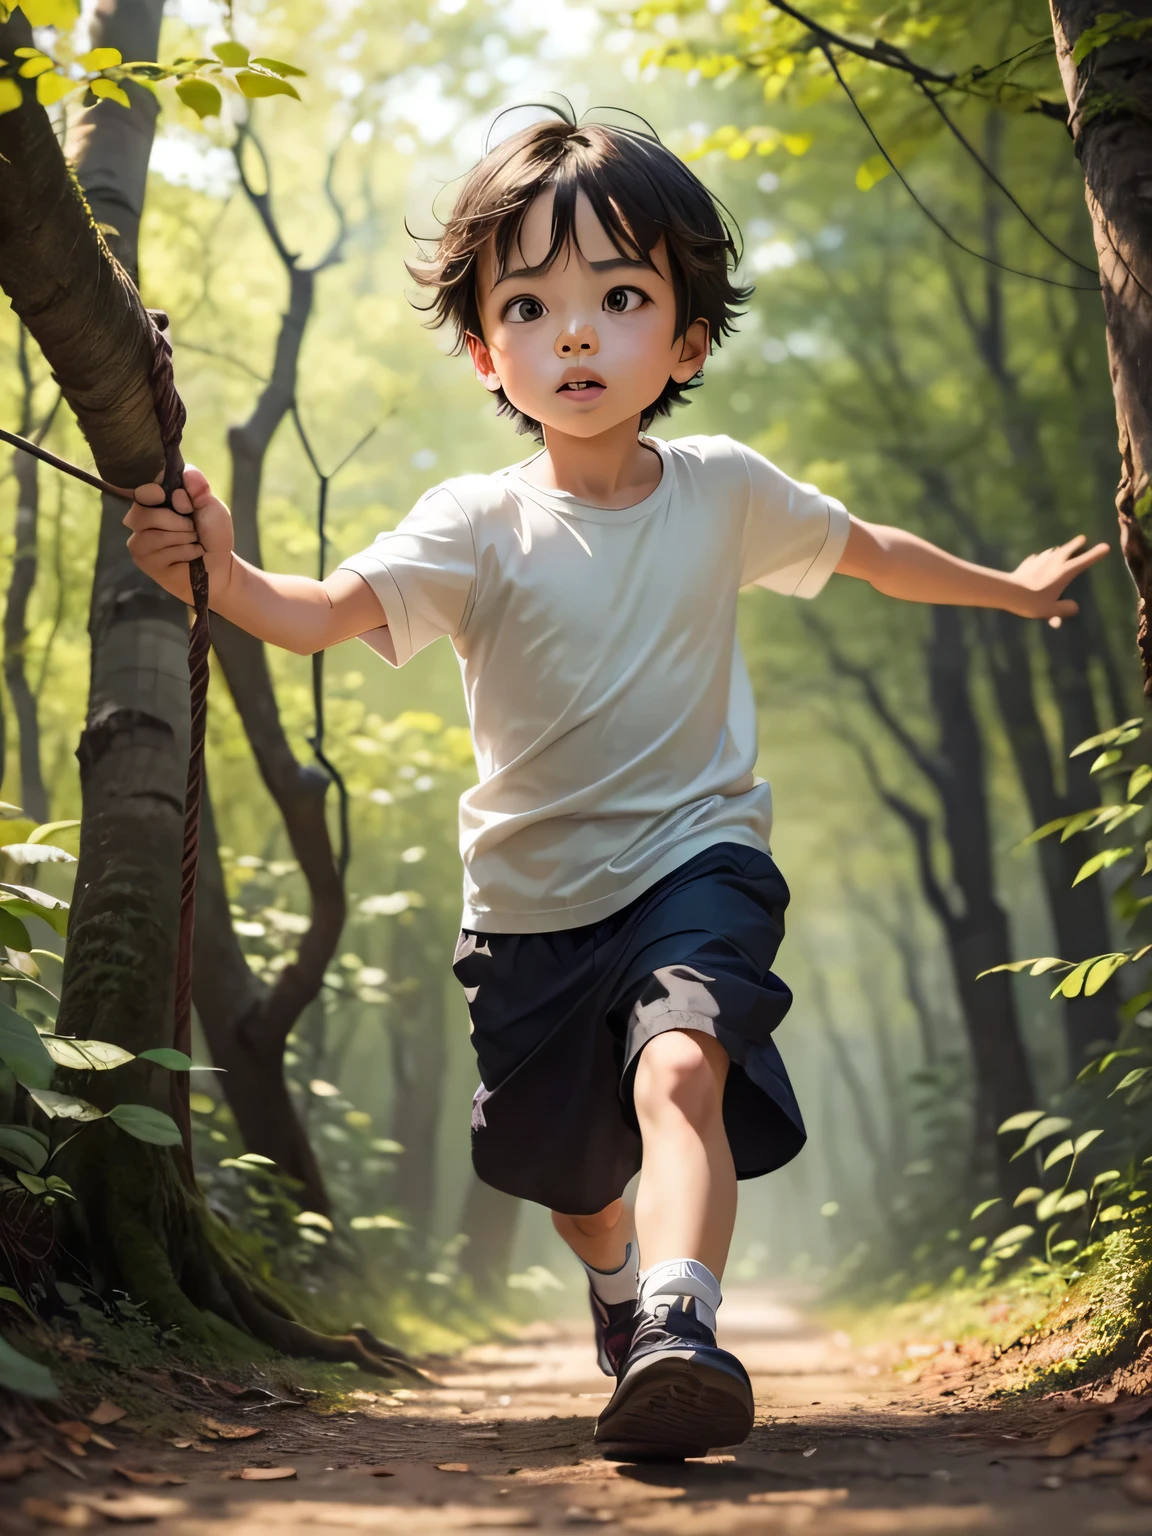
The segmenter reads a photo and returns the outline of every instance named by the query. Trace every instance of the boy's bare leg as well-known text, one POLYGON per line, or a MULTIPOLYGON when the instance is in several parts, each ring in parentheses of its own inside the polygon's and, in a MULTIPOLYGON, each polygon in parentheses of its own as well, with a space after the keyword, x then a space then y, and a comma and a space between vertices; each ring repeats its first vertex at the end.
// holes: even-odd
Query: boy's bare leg
POLYGON ((627 1245, 635 1242, 635 1229, 632 1215, 622 1199, 617 1199, 598 1213, 584 1216, 572 1216, 553 1211, 552 1218, 554 1228, 582 1262, 604 1272, 616 1271, 625 1261, 627 1245))
POLYGON ((722 1046, 709 1034, 676 1029, 656 1035, 642 1050, 635 1078, 634 1101, 643 1141, 643 1164, 635 1210, 641 1260, 646 1270, 672 1259, 695 1259, 720 1279, 726 1262, 736 1215, 737 1182, 721 1106, 730 1058, 722 1046))

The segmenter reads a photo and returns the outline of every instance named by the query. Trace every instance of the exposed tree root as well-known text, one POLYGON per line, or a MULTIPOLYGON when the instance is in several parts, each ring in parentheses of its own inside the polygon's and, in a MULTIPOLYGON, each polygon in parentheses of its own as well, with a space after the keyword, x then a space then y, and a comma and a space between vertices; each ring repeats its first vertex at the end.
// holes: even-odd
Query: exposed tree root
POLYGON ((428 1386, 435 1386, 398 1347, 375 1338, 368 1330, 356 1326, 345 1335, 326 1335, 295 1318, 292 1294, 249 1273, 230 1251, 232 1234, 181 1181, 170 1153, 129 1143, 122 1133, 102 1125, 91 1128, 82 1161, 78 1155, 70 1171, 79 1200, 79 1231, 68 1247, 87 1256, 98 1289, 124 1291, 159 1326, 178 1329, 181 1337, 216 1357, 235 1362, 251 1354, 253 1344, 261 1344, 291 1356, 356 1365, 367 1372, 428 1386))

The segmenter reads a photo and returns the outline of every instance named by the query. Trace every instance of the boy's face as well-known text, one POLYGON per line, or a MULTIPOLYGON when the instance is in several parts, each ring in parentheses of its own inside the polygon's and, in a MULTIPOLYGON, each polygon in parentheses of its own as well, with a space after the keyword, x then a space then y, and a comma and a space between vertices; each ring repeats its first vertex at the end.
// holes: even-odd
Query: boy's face
POLYGON ((654 268, 620 254, 583 193, 579 194, 575 216, 576 244, 561 252, 549 270, 537 271, 550 245, 553 190, 540 194, 527 212, 505 274, 499 277, 491 244, 481 254, 478 276, 478 301, 485 339, 469 336, 466 343, 480 379, 491 392, 501 387, 514 407, 556 432, 589 439, 639 415, 659 397, 670 378, 685 383, 704 365, 709 343, 707 322, 695 321, 684 336, 676 337, 676 296, 662 240, 651 253, 654 268))

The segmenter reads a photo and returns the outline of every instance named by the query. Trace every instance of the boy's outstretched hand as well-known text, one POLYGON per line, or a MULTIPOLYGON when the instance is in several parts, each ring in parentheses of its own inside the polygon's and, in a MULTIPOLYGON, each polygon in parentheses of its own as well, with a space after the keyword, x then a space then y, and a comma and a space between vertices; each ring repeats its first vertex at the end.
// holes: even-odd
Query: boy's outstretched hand
POLYGON ((122 522, 131 532, 127 547, 136 564, 166 590, 190 605, 192 597, 188 566, 196 557, 204 558, 214 605, 225 593, 232 575, 233 553, 233 526, 229 509, 213 494, 204 473, 189 465, 184 471, 184 488, 176 490, 172 498, 176 511, 162 505, 165 495, 159 484, 147 484, 135 488, 135 501, 122 522))
POLYGON ((1074 578, 1102 559, 1108 553, 1109 545, 1102 542, 1088 548, 1086 536, 1078 535, 1066 543, 1031 555, 1025 558, 1011 575, 1025 594, 1025 606, 1013 610, 1025 617, 1046 618, 1052 627, 1059 627, 1062 619, 1078 614, 1079 606, 1075 600, 1064 598, 1062 594, 1074 578))
POLYGON ((1109 546, 1101 542, 1089 548, 1082 534, 1062 545, 1028 556, 1014 571, 1006 572, 964 561, 911 533, 895 527, 869 524, 852 516, 845 550, 836 568, 838 572, 867 581, 879 592, 904 600, 936 604, 998 608, 1026 618, 1045 619, 1054 627, 1078 612, 1078 603, 1062 595, 1069 584, 1108 553, 1109 546))

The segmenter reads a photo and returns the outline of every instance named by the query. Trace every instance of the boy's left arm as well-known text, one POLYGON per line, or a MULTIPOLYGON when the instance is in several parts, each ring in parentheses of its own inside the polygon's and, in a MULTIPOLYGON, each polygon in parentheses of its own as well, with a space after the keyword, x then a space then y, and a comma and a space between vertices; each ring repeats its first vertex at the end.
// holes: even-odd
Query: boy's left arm
POLYGON ((1110 548, 1105 542, 1086 549, 1086 539, 1081 535, 1060 546, 1028 556, 1014 571, 1004 572, 959 559, 911 533, 895 527, 869 524, 852 516, 846 548, 836 568, 838 573, 863 579, 880 592, 899 599, 936 604, 998 608, 1024 617, 1046 619, 1054 626, 1078 612, 1078 603, 1061 595, 1075 577, 1103 558, 1110 548))

